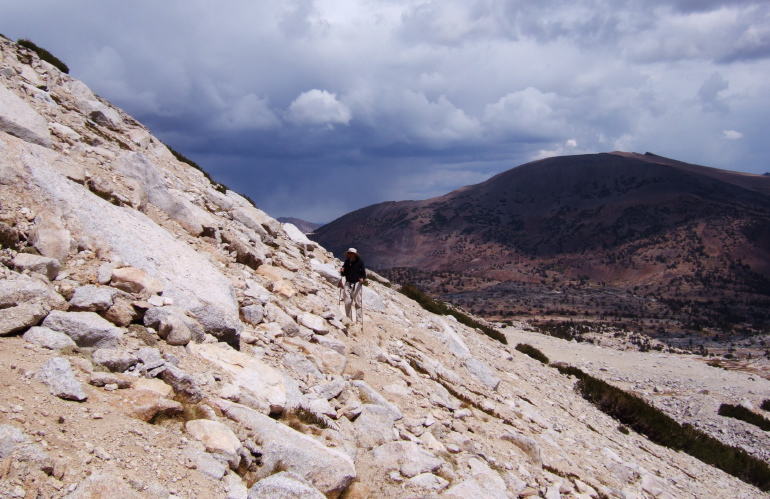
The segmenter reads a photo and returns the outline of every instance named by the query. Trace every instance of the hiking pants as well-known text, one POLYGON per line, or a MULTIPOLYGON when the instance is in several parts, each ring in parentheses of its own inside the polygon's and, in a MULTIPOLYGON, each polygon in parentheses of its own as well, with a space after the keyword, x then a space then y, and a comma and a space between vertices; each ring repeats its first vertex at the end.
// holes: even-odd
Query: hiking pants
POLYGON ((355 303, 356 317, 356 321, 363 323, 363 293, 362 289, 363 287, 362 283, 358 282, 353 283, 345 282, 343 290, 345 309, 345 313, 350 320, 353 320, 352 309, 355 303))

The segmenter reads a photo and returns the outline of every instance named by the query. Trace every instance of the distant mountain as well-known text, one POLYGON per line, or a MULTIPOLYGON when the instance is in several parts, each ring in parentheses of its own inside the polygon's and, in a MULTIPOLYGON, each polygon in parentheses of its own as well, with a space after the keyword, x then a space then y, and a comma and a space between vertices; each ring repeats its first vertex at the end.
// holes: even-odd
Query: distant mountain
MULTIPOLYGON (((513 305, 509 304, 511 282, 561 290, 567 287, 598 285, 662 299, 695 300, 700 304, 712 299, 770 301, 770 177, 722 170, 680 162, 652 154, 615 152, 550 158, 515 167, 479 184, 460 188, 443 196, 426 200, 381 203, 352 212, 318 229, 312 238, 337 254, 349 246, 355 246, 370 267, 399 270, 403 276, 419 281, 436 293, 463 303, 483 298, 474 311, 503 318, 513 305), (492 291, 500 295, 489 301, 492 291)), ((733 324, 746 318, 745 306, 735 306, 733 324)), ((770 324, 766 316, 758 322, 770 324)))
POLYGON ((296 218, 290 217, 280 217, 276 219, 282 223, 290 223, 294 225, 301 231, 306 234, 314 232, 317 228, 322 226, 324 224, 310 222, 296 218))

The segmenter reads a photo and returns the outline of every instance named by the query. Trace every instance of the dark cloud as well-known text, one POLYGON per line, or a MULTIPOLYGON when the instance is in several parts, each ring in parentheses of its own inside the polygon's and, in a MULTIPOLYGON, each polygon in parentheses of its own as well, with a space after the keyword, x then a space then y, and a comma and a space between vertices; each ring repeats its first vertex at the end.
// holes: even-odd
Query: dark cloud
POLYGON ((681 1, 519 0, 368 1, 204 2, 135 0, 131 2, 29 0, 22 2, 0 1, 0 32, 13 38, 28 37, 66 61, 76 78, 147 125, 159 138, 203 166, 217 180, 249 196, 271 214, 325 222, 359 207, 386 200, 415 199, 438 195, 528 161, 551 155, 617 150, 650 151, 691 162, 763 173, 770 148, 765 141, 770 102, 770 6, 760 1, 681 1))
POLYGON ((697 97, 701 102, 704 109, 708 111, 714 111, 725 112, 729 110, 727 104, 719 98, 719 94, 723 91, 729 89, 729 83, 723 78, 721 74, 717 72, 711 75, 701 86, 698 92, 697 97))

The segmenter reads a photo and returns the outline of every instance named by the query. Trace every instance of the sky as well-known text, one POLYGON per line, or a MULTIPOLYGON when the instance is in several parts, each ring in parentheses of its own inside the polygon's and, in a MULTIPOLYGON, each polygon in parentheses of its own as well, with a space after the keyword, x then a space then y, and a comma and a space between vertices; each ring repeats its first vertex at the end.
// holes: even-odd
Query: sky
POLYGON ((203 0, 0 0, 0 33, 12 39, 28 38, 66 63, 74 77, 148 127, 158 138, 200 165, 217 181, 249 197, 272 217, 289 216, 323 224, 355 209, 385 201, 432 198, 533 160, 553 156, 615 151, 649 152, 692 163, 758 174, 770 171, 770 8, 769 0, 357 0, 212 1, 203 0))

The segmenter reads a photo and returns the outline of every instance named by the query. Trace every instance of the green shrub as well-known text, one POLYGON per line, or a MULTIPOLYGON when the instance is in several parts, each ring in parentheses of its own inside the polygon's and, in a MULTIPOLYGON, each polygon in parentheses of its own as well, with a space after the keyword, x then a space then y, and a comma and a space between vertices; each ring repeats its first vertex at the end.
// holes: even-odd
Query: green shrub
POLYGON ((770 411, 770 400, 768 399, 766 399, 761 403, 760 408, 766 411, 770 411))
POLYGON ((28 39, 19 39, 16 43, 35 52, 41 60, 43 60, 49 63, 67 75, 69 72, 68 66, 48 51, 38 46, 28 39))
POLYGON ((550 361, 547 356, 535 347, 528 344, 521 343, 516 345, 515 349, 537 360, 546 365, 548 365, 550 361))
POLYGON ((721 416, 738 419, 758 427, 764 431, 770 431, 770 421, 761 415, 754 412, 740 405, 721 404, 717 413, 721 416))
POLYGON ((715 467, 765 491, 770 491, 770 466, 765 462, 752 456, 742 449, 728 445, 702 432, 689 424, 682 425, 658 409, 636 396, 625 392, 574 367, 563 364, 553 364, 562 374, 577 376, 578 380, 574 389, 601 410, 629 428, 648 437, 651 441, 678 451, 683 451, 707 464, 715 467))
MULTIPOLYGON (((391 288, 392 286, 393 285, 389 282, 378 278, 371 273, 367 273, 367 281, 373 281, 386 287, 391 288)), ((367 284, 369 283, 364 283, 367 284)))
MULTIPOLYGON (((167 144, 164 144, 174 157, 179 161, 185 163, 201 172, 205 177, 213 185, 214 189, 223 194, 228 190, 226 186, 213 180, 208 172, 205 171, 200 165, 186 157, 167 144)), ((242 196, 247 200, 256 207, 253 201, 247 196, 242 196)))
POLYGON ((449 307, 446 303, 433 299, 412 284, 408 283, 403 285, 399 291, 406 296, 416 301, 424 309, 438 315, 450 315, 456 318, 460 323, 472 328, 480 329, 486 335, 504 344, 507 344, 507 339, 504 334, 491 327, 485 325, 475 320, 456 309, 449 307))

